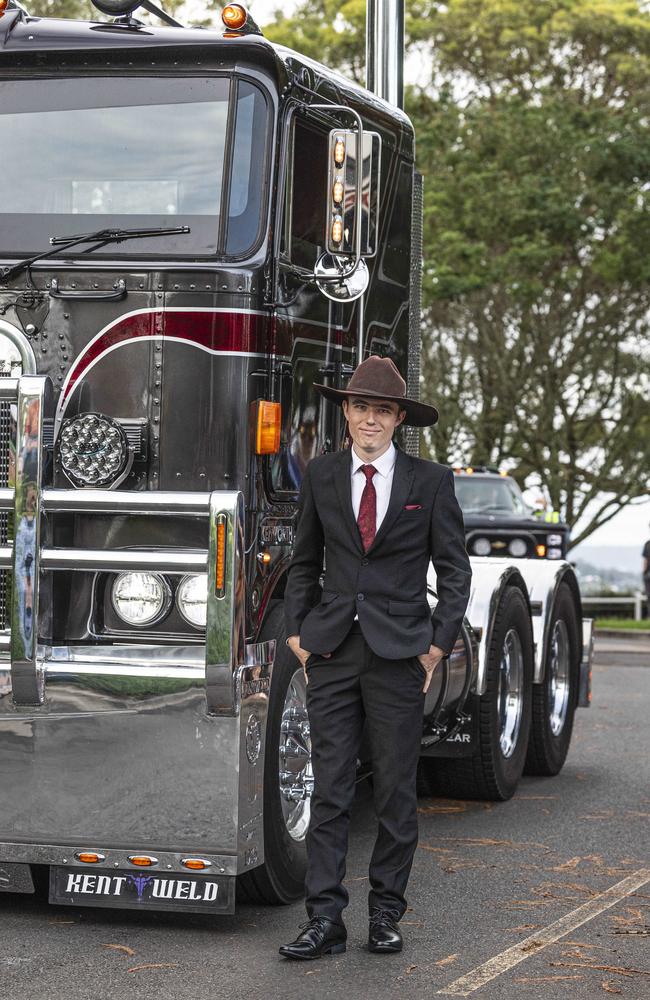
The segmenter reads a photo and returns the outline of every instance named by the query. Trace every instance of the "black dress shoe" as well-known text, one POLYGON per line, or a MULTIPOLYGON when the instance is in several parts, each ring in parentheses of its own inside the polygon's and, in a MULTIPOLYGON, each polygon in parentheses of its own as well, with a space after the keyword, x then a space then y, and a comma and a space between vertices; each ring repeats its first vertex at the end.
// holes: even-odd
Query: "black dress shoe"
POLYGON ((392 953, 401 952, 403 945, 403 939, 398 927, 398 916, 394 911, 375 908, 370 911, 368 948, 370 952, 381 953, 392 953))
POLYGON ((347 932, 345 926, 341 923, 336 922, 325 916, 316 915, 304 924, 300 925, 301 932, 295 941, 279 948, 279 954, 289 959, 302 960, 310 960, 319 958, 327 954, 339 954, 346 951, 347 932))

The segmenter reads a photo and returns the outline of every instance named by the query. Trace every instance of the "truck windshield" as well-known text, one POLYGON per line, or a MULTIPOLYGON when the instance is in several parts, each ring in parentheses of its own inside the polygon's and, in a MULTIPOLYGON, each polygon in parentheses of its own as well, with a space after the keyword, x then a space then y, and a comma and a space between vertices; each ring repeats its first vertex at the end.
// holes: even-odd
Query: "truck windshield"
POLYGON ((455 490, 458 501, 464 514, 478 514, 491 513, 497 515, 522 517, 530 513, 524 501, 518 485, 511 479, 503 477, 489 477, 483 478, 473 475, 455 477, 455 490))
POLYGON ((244 256, 257 241, 261 220, 267 107, 262 91, 248 82, 221 77, 205 78, 80 77, 0 81, 0 148, 3 152, 3 178, 0 187, 0 253, 4 257, 25 256, 47 248, 49 234, 62 235, 107 227, 142 228, 190 226, 191 234, 125 243, 93 255, 173 257, 219 255, 244 256))

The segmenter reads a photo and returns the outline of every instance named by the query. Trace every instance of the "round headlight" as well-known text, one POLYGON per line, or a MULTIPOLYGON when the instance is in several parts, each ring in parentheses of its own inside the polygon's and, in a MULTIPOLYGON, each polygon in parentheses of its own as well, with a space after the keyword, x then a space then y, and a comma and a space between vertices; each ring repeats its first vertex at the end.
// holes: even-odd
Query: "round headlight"
POLYGON ((207 574, 197 574, 184 577, 178 587, 176 594, 176 600, 178 609, 183 618, 190 624, 196 627, 205 628, 207 615, 207 574))
POLYGON ((475 540, 472 546, 472 549, 475 554, 479 556, 488 556, 491 552, 491 544, 489 539, 481 537, 475 540))
POLYGON ((119 484, 128 472, 130 455, 126 435, 121 425, 111 418, 100 414, 86 413, 70 418, 63 423, 60 435, 59 452, 61 462, 64 472, 74 485, 91 487, 119 484))
POLYGON ((526 542, 520 538, 513 538, 508 545, 508 550, 511 556, 518 558, 526 556, 528 549, 526 542))
POLYGON ((161 619, 169 609, 172 600, 170 587, 162 577, 156 574, 137 572, 130 572, 117 575, 112 588, 112 601, 115 611, 125 623, 135 626, 149 625, 161 619))

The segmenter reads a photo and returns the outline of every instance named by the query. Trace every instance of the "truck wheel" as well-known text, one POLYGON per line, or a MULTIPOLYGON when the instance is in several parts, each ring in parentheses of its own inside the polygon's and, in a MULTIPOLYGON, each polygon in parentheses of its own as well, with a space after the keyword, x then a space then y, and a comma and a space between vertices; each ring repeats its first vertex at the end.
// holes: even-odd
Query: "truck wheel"
POLYGON ((286 645, 282 603, 274 601, 260 636, 260 640, 277 639, 269 703, 264 773, 264 864, 238 878, 238 897, 244 900, 274 904, 286 904, 303 896, 306 867, 306 835, 310 814, 310 799, 313 788, 310 733, 306 705, 306 686, 303 670, 295 656, 286 645))
POLYGON ((506 587, 498 607, 487 657, 487 689, 478 702, 478 748, 472 757, 446 760, 430 759, 435 771, 436 793, 455 798, 502 801, 512 798, 524 768, 531 721, 531 694, 533 675, 533 636, 528 607, 521 591, 515 587, 506 587))
POLYGON ((533 686, 532 723, 525 770, 528 775, 549 776, 558 774, 565 762, 571 739, 574 715, 578 692, 580 649, 578 622, 575 605, 570 588, 565 582, 559 586, 552 614, 543 683, 533 686))

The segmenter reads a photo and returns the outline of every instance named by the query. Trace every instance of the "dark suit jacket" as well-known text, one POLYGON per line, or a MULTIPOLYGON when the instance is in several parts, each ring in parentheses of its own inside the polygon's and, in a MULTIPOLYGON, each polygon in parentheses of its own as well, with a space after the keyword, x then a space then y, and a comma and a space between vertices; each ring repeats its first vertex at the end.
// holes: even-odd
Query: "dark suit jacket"
POLYGON ((353 512, 351 493, 351 452, 347 450, 317 457, 308 464, 301 488, 297 534, 285 594, 286 635, 299 635, 302 648, 319 654, 331 652, 344 640, 357 613, 365 639, 376 654, 390 660, 426 653, 432 643, 449 653, 457 638, 469 598, 471 571, 466 551, 463 518, 454 492, 453 473, 443 465, 411 457, 398 449, 388 510, 371 546, 365 554, 353 512), (432 559, 437 575, 438 604, 432 617, 426 596, 427 570, 432 559), (322 591, 319 581, 325 563, 325 578, 322 591))

